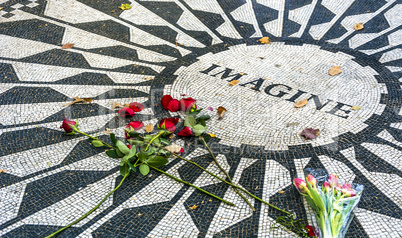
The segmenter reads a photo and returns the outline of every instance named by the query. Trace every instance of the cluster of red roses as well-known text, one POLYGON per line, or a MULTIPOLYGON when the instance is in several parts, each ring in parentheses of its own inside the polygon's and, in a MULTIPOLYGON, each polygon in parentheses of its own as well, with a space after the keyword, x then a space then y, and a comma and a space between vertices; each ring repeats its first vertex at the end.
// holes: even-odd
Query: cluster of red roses
POLYGON ((166 109, 172 112, 182 111, 185 112, 192 112, 196 110, 197 109, 196 100, 190 97, 181 99, 180 100, 174 99, 169 95, 164 95, 161 100, 161 103, 164 109, 166 109))

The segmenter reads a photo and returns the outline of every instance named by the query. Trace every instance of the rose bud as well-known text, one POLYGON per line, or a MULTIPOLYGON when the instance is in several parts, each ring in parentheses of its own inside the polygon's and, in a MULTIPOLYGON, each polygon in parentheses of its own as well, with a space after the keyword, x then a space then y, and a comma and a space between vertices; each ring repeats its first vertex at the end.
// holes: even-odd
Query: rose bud
POLYGON ((132 145, 128 144, 127 146, 130 150, 132 147, 132 145))
POLYGON ((135 115, 135 112, 130 108, 123 108, 118 111, 118 115, 121 117, 131 117, 135 115))
POLYGON ((66 133, 73 133, 73 134, 76 132, 74 131, 72 126, 74 126, 78 125, 77 122, 70 120, 67 118, 66 117, 63 121, 61 126, 59 127, 64 129, 66 133))
POLYGON ((196 100, 192 98, 185 98, 184 100, 184 98, 179 101, 180 103, 180 110, 186 112, 190 112, 193 108, 193 110, 197 109, 196 102, 196 100))
POLYGON ((331 188, 330 184, 328 182, 324 182, 323 187, 323 191, 326 192, 330 190, 331 188))
POLYGON ((158 125, 158 128, 165 129, 168 131, 173 132, 174 132, 176 128, 175 129, 175 124, 180 120, 177 118, 165 118, 161 120, 158 125))
POLYGON ((169 103, 173 98, 169 95, 164 95, 161 100, 161 103, 164 109, 168 109, 167 107, 169 103))
POLYGON ((179 111, 180 107, 179 105, 179 101, 175 99, 174 99, 170 100, 170 101, 167 106, 167 109, 171 112, 175 112, 179 111))
MULTIPOLYGON (((140 129, 144 126, 143 122, 139 121, 133 121, 129 123, 128 123, 126 127, 127 128, 129 129, 129 132, 136 131, 140 129)), ((125 131, 125 135, 128 140, 129 136, 129 135, 127 131, 125 131)))
POLYGON ((310 184, 312 187, 316 189, 317 187, 316 188, 317 181, 315 177, 310 174, 309 174, 306 179, 310 184))
POLYGON ((338 179, 337 175, 333 174, 330 174, 328 181, 330 185, 332 188, 337 187, 339 187, 338 180, 338 179))
POLYGON ((294 182, 294 184, 300 193, 306 193, 308 190, 307 185, 305 181, 299 178, 295 178, 293 184, 294 182))
POLYGON ((178 136, 190 137, 194 135, 190 127, 183 127, 185 128, 181 130, 178 134, 178 136))
POLYGON ((137 102, 133 102, 129 104, 130 110, 131 108, 134 112, 138 112, 142 111, 145 106, 142 104, 137 102))

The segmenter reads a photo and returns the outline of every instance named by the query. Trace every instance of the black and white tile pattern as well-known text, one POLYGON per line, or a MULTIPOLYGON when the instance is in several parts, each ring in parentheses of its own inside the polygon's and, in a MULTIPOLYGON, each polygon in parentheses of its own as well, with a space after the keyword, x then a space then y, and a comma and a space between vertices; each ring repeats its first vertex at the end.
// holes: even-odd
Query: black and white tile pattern
MULTIPOLYGON (((315 218, 312 211, 291 184, 293 177, 303 177, 305 168, 321 168, 336 174, 345 181, 364 184, 365 191, 346 237, 402 237, 402 81, 401 48, 402 2, 397 0, 310 0, 306 1, 274 0, 149 0, 109 1, 69 0, 0 0, 0 169, 5 170, 0 176, 0 237, 36 237, 48 235, 86 213, 122 180, 118 172, 119 162, 106 157, 102 148, 93 148, 83 136, 65 136, 59 127, 66 116, 78 121, 83 131, 107 139, 106 128, 124 138, 123 129, 128 121, 119 119, 111 108, 112 102, 125 103, 137 101, 147 106, 133 118, 148 124, 168 116, 184 116, 179 113, 167 113, 159 103, 162 94, 170 94, 176 98, 190 96, 197 99, 204 113, 212 115, 207 131, 216 135, 210 143, 222 165, 236 183, 272 204, 293 212, 310 225, 315 218), (306 127, 320 128, 320 137, 307 142, 299 134, 306 127), (62 107, 77 97, 93 97, 93 102, 62 107), (222 106, 228 109, 223 120, 218 121, 216 111, 205 110, 222 106), (332 77, 327 74, 330 67, 340 65, 343 73, 332 77), (302 99, 309 99, 307 106, 296 110, 292 104, 302 99), (263 46, 257 40, 266 35, 273 41, 263 46), (132 9, 123 11, 117 8, 123 3, 131 3, 132 9), (363 22, 364 29, 356 32, 352 26, 363 22), (62 50, 61 45, 74 42, 74 48, 62 50), (236 86, 227 85, 233 79, 240 80, 236 86), (360 106, 360 110, 351 110, 351 106, 360 106)), ((282 227, 275 230, 268 229, 280 213, 250 198, 257 211, 253 213, 231 188, 192 166, 172 158, 162 169, 236 204, 234 208, 220 203, 197 191, 154 172, 145 177, 133 173, 122 186, 96 212, 60 235, 67 237, 296 237, 295 233, 282 227)), ((186 147, 185 156, 223 177, 205 149, 192 139, 177 141, 186 147)))

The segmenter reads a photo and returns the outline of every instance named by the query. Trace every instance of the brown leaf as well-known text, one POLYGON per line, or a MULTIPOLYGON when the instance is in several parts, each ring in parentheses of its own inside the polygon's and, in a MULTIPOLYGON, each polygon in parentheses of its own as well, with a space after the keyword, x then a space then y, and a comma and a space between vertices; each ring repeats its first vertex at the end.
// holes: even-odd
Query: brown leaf
POLYGON ((170 151, 168 152, 176 153, 181 152, 179 151, 183 148, 182 147, 178 145, 173 144, 165 147, 164 148, 164 149, 170 151))
POLYGON ((355 25, 354 24, 354 29, 357 31, 359 31, 363 29, 364 29, 364 27, 363 23, 359 23, 355 25))
POLYGON ((227 109, 221 106, 219 106, 217 110, 217 112, 219 116, 218 120, 221 120, 222 119, 224 115, 227 110, 227 109))
POLYGON ((243 72, 239 73, 239 75, 245 75, 245 73, 241 73, 243 72))
POLYGON ((125 107, 124 106, 116 102, 113 102, 111 110, 112 110, 119 107, 121 108, 125 107))
POLYGON ((192 210, 197 208, 199 206, 194 205, 188 208, 192 210))
POLYGON ((319 129, 307 128, 302 131, 301 135, 305 137, 305 139, 315 139, 319 134, 319 129))
POLYGON ((7 170, 1 169, 0 170, 0 174, 4 172, 7 172, 7 170))
POLYGON ((279 191, 278 193, 282 194, 286 192, 284 191, 279 191))
POLYGON ((153 79, 151 78, 153 77, 147 77, 144 79, 149 80, 153 79))
POLYGON ((90 103, 94 100, 90 98, 83 98, 84 101, 90 103))
POLYGON ((270 42, 269 37, 262 37, 262 38, 258 40, 261 44, 269 44, 270 42))
POLYGON ((67 104, 63 105, 64 106, 62 107, 67 106, 80 102, 84 102, 84 99, 82 99, 78 97, 73 97, 75 100, 67 104))
POLYGON ((300 108, 305 106, 308 102, 308 100, 307 99, 303 99, 303 100, 296 102, 294 105, 295 108, 300 108))
POLYGON ((127 104, 124 104, 124 107, 130 107, 129 103, 125 103, 127 104))
POLYGON ((342 71, 340 67, 341 66, 333 66, 330 70, 329 68, 328 74, 332 76, 334 76, 341 73, 342 71))
POLYGON ((147 124, 149 125, 145 126, 145 131, 149 133, 153 131, 154 130, 154 126, 151 124, 147 124))
POLYGON ((353 106, 352 105, 351 110, 358 110, 362 108, 359 106, 353 106))
POLYGON ((237 85, 240 81, 238 80, 231 80, 233 81, 229 82, 229 85, 233 86, 237 85))
POLYGON ((62 49, 68 49, 74 47, 74 44, 72 43, 66 43, 68 44, 64 44, 62 47, 62 49))

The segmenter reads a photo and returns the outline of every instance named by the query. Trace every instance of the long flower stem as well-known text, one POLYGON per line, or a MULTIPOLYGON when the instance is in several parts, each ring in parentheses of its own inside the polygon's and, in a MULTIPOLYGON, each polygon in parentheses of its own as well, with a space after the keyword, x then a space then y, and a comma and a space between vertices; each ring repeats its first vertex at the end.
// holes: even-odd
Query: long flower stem
MULTIPOLYGON (((232 180, 229 175, 221 166, 212 152, 206 142, 202 136, 199 136, 200 140, 202 140, 204 144, 208 150, 210 154, 214 160, 214 161, 218 167, 226 176, 229 181, 229 182, 233 184, 232 180)), ((253 206, 248 200, 242 193, 240 193, 238 189, 233 187, 234 191, 241 197, 242 197, 245 202, 249 205, 251 209, 255 212, 255 208, 253 206)))
POLYGON ((77 129, 74 129, 75 131, 90 138, 94 140, 98 140, 100 141, 106 146, 110 148, 114 148, 114 147, 101 140, 97 138, 87 134, 77 129))
POLYGON ((155 139, 156 139, 161 135, 164 133, 160 132, 159 134, 151 139, 144 151, 147 151, 149 147, 155 139))
MULTIPOLYGON (((192 161, 186 159, 182 157, 175 153, 173 153, 173 155, 180 159, 185 161, 196 166, 212 176, 231 186, 240 190, 257 200, 271 207, 288 215, 292 215, 291 213, 281 209, 273 205, 254 195, 246 190, 227 181, 212 173, 196 163, 192 161)), ((162 148, 163 150, 163 146, 158 148, 162 148)))
POLYGON ((199 190, 221 201, 229 205, 234 206, 235 206, 234 204, 223 199, 213 194, 206 191, 201 188, 194 185, 188 182, 184 181, 169 174, 155 167, 148 164, 148 166, 161 173, 179 182, 186 184, 199 190))
POLYGON ((119 184, 118 186, 117 186, 102 199, 97 205, 88 212, 78 219, 66 226, 62 228, 48 236, 45 238, 50 238, 72 226, 79 222, 85 218, 93 212, 111 195, 120 187, 125 179, 129 174, 129 171, 123 178, 119 184))

